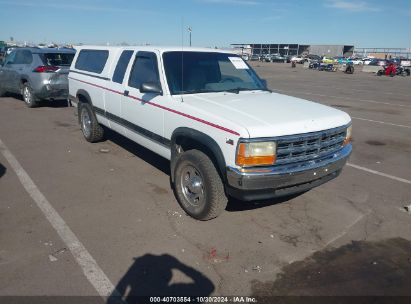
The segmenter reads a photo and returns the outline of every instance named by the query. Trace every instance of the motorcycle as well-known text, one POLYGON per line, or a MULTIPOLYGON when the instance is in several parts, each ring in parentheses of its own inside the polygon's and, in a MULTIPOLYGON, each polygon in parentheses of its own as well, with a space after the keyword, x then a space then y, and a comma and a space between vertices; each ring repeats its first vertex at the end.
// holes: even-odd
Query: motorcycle
POLYGON ((320 64, 318 68, 319 71, 324 71, 333 72, 337 71, 337 67, 332 64, 326 64, 328 63, 324 64, 325 63, 321 64, 320 64))
POLYGON ((406 68, 402 66, 398 66, 397 69, 397 71, 396 75, 402 76, 406 77, 404 76, 410 76, 411 72, 409 68, 406 68))
POLYGON ((353 74, 354 72, 354 66, 352 62, 348 62, 344 64, 343 67, 345 73, 348 74, 353 74))
POLYGON ((318 69, 320 65, 320 62, 315 60, 314 60, 310 62, 309 65, 309 69, 318 69))
POLYGON ((392 77, 397 76, 410 76, 411 72, 409 68, 406 68, 400 65, 398 66, 393 63, 389 63, 391 64, 384 66, 384 68, 383 69, 378 71, 376 75, 380 76, 384 75, 392 77))

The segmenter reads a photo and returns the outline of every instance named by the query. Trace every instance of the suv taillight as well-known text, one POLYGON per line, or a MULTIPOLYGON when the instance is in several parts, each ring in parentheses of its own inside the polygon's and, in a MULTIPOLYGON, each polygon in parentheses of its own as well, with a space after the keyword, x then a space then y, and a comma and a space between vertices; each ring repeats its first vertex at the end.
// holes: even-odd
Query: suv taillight
POLYGON ((57 71, 59 68, 60 67, 52 66, 39 66, 33 70, 33 72, 42 73, 49 73, 57 71))

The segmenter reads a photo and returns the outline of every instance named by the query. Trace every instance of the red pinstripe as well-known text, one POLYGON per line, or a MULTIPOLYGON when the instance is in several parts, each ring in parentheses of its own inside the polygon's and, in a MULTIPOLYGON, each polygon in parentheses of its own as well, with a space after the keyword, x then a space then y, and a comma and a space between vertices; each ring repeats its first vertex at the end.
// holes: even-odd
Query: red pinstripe
MULTIPOLYGON (((134 96, 129 95, 125 97, 144 102, 147 104, 173 113, 202 123, 221 130, 235 135, 240 136, 241 135, 237 132, 219 125, 188 114, 169 108, 149 101, 144 100, 134 96)), ((122 95, 123 95, 123 92, 118 91, 110 89, 106 87, 78 79, 71 77, 69 77, 70 79, 78 81, 84 83, 115 93, 122 95)))

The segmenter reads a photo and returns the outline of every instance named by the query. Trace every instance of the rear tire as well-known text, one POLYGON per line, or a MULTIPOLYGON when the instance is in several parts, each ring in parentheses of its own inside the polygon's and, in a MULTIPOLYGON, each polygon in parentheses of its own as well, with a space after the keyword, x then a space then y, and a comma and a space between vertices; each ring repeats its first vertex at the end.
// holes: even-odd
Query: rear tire
POLYGON ((101 141, 104 136, 104 130, 98 122, 93 110, 89 103, 80 103, 79 106, 80 125, 84 136, 87 141, 92 143, 101 141))
POLYGON ((214 164, 208 156, 199 150, 190 150, 181 154, 176 161, 174 173, 174 188, 176 196, 180 205, 188 215, 196 219, 205 221, 215 218, 225 210, 227 203, 227 198, 225 194, 223 183, 214 164))
POLYGON ((22 94, 23 100, 28 108, 33 108, 38 106, 38 102, 33 94, 32 88, 30 86, 27 82, 23 84, 22 90, 22 94))

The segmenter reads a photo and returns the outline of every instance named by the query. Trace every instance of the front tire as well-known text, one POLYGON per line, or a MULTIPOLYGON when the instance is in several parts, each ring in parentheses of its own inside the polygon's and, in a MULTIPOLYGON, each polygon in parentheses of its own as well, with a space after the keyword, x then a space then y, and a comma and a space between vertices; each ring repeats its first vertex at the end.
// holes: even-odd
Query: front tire
POLYGON ((215 218, 225 210, 227 203, 227 198, 225 194, 223 183, 214 164, 208 156, 199 150, 190 150, 181 154, 176 161, 174 173, 174 189, 179 203, 186 213, 196 219, 205 221, 215 218))
POLYGON ((104 136, 104 130, 98 122, 93 110, 90 104, 86 103, 80 103, 79 110, 81 129, 86 140, 93 143, 97 142, 102 140, 104 136))
POLYGON ((33 94, 32 89, 28 83, 27 82, 23 84, 22 90, 22 94, 23 100, 28 108, 33 108, 38 106, 38 103, 33 94))

